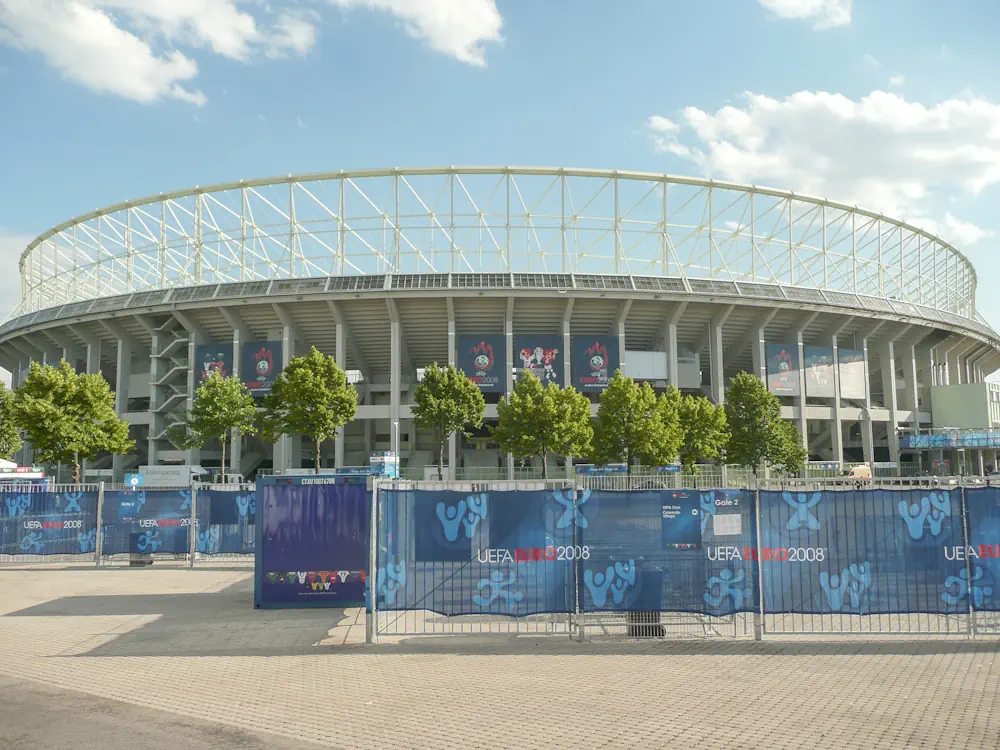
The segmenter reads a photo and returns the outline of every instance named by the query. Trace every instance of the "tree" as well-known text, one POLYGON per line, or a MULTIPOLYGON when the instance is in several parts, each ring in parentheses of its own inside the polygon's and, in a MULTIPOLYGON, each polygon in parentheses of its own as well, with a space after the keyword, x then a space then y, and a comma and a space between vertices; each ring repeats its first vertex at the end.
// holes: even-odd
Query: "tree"
POLYGON ((721 405, 715 405, 707 397, 688 395, 682 399, 679 409, 679 418, 683 437, 679 453, 680 461, 686 472, 693 472, 698 461, 719 459, 724 453, 729 437, 725 408, 721 405))
POLYGON ((443 478, 444 453, 446 444, 453 433, 460 432, 468 435, 467 427, 481 427, 485 410, 485 400, 478 387, 459 370, 450 364, 442 368, 435 363, 425 369, 423 379, 416 389, 412 411, 417 427, 433 429, 435 442, 439 447, 438 473, 439 479, 443 478))
POLYGON ((637 385, 633 379, 624 377, 619 369, 601 396, 597 417, 597 434, 595 444, 595 459, 602 463, 625 462, 630 472, 634 458, 649 466, 664 465, 676 460, 681 445, 682 435, 678 414, 681 397, 679 391, 672 386, 658 398, 648 383, 637 385))
POLYGON ((221 448, 221 480, 225 483, 226 467, 226 446, 233 434, 254 434, 257 430, 257 412, 254 398, 238 376, 224 377, 219 371, 213 371, 195 391, 192 409, 170 428, 167 435, 171 441, 185 449, 202 447, 206 441, 213 439, 218 440, 221 448))
POLYGON ((491 432, 504 451, 520 458, 542 457, 543 477, 548 478, 548 454, 553 453, 560 455, 585 455, 592 450, 593 432, 589 400, 573 388, 560 389, 555 383, 550 382, 544 388, 535 373, 527 371, 517 382, 509 399, 498 404, 498 425, 491 432))
POLYGON ((357 409, 357 390, 347 382, 346 375, 333 358, 312 347, 308 356, 292 358, 273 385, 271 392, 264 400, 265 415, 263 420, 264 434, 270 439, 282 435, 302 434, 310 437, 314 445, 314 464, 316 473, 320 472, 320 456, 322 443, 337 436, 337 431, 355 417, 357 409))
POLYGON ((21 449, 22 445, 19 428, 13 410, 14 395, 0 382, 0 457, 9 459, 21 449))
POLYGON ((727 450, 727 457, 736 464, 753 469, 755 475, 762 463, 790 473, 798 473, 804 463, 805 454, 794 426, 781 418, 781 408, 779 399, 768 391, 762 380, 751 374, 742 371, 732 379, 725 406, 726 417, 731 434, 727 450))
POLYGON ((115 409, 115 396, 102 374, 79 374, 64 360, 56 367, 32 362, 28 376, 14 394, 10 408, 16 424, 23 429, 37 455, 44 463, 72 463, 74 482, 79 485, 81 460, 94 460, 101 451, 122 455, 133 449, 136 443, 128 438, 129 424, 118 418, 115 409))

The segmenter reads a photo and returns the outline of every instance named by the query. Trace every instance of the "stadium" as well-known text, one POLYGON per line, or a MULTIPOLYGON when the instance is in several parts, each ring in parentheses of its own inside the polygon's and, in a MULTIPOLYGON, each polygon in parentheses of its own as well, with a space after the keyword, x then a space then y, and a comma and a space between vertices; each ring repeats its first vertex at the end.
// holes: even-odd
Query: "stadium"
MULTIPOLYGON (((812 461, 835 466, 863 462, 914 472, 941 469, 982 472, 996 460, 991 430, 1000 417, 1000 396, 984 377, 1000 366, 998 335, 976 311, 977 273, 958 249, 917 227, 870 211, 781 190, 651 173, 555 168, 442 167, 339 172, 243 181, 166 193, 109 207, 69 220, 36 238, 20 256, 21 302, 0 328, 0 362, 20 383, 31 361, 54 363, 64 358, 81 371, 102 372, 117 393, 117 408, 138 443, 135 455, 98 459, 90 468, 114 472, 116 482, 134 466, 179 463, 219 467, 219 446, 181 452, 167 438, 167 429, 189 407, 196 384, 213 368, 240 375, 256 394, 266 393, 283 363, 314 346, 335 357, 359 388, 358 416, 323 453, 323 466, 363 466, 373 451, 397 451, 405 476, 421 477, 436 455, 431 435, 414 427, 409 405, 423 366, 454 362, 484 390, 488 422, 521 368, 532 367, 543 379, 576 386, 594 401, 615 369, 662 390, 670 384, 723 402, 727 381, 740 370, 758 373, 782 402, 783 416, 796 424, 812 461)), ((447 461, 452 478, 498 478, 536 472, 501 455, 486 431, 451 439, 447 461)), ((247 435, 232 445, 230 471, 244 476, 312 466, 312 447, 299 437, 272 445, 247 435)), ((18 460, 31 463, 30 446, 18 460)))

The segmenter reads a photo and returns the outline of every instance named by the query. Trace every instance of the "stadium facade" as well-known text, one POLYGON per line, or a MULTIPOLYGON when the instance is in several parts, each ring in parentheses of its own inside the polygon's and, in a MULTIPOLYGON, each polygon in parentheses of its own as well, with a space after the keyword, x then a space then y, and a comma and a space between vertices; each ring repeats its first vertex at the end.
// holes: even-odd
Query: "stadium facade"
MULTIPOLYGON (((166 438, 167 428, 188 408, 199 379, 212 368, 238 374, 261 395, 287 360, 313 346, 336 357, 359 386, 358 417, 324 453, 324 466, 363 465, 372 450, 397 450, 409 475, 435 460, 431 436, 412 425, 410 405, 421 368, 433 362, 459 364, 485 391, 488 421, 522 367, 532 367, 544 378, 577 386, 596 402, 606 378, 618 368, 661 389, 671 384, 724 402, 727 381, 740 370, 758 373, 781 399, 784 417, 796 423, 813 461, 888 462, 995 461, 991 445, 960 454, 961 439, 926 451, 907 437, 943 428, 990 429, 1000 418, 1000 402, 985 376, 1000 366, 999 336, 975 310, 977 275, 965 256, 945 241, 904 222, 846 205, 767 188, 647 173, 551 168, 441 168, 341 172, 249 181, 186 190, 119 204, 70 220, 33 240, 19 260, 23 294, 16 310, 0 328, 0 362, 21 382, 31 361, 67 361, 88 372, 103 372, 118 394, 118 413, 132 423, 138 454, 113 460, 117 478, 135 465, 179 461, 218 466, 218 445, 181 453, 166 438)), ((234 442, 231 469, 248 477, 260 469, 309 467, 313 450, 298 437, 271 446, 248 436, 234 442)), ((483 433, 451 440, 448 460, 459 476, 515 470, 483 433)))

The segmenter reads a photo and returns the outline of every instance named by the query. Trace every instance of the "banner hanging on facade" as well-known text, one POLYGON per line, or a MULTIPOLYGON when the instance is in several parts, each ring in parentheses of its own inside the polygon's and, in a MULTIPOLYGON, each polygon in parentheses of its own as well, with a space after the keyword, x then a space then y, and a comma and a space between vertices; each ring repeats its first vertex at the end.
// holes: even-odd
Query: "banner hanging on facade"
POLYGON ((571 367, 572 385, 582 392, 599 392, 604 390, 620 366, 619 337, 606 336, 574 336, 572 340, 572 352, 571 367))
POLYGON ((240 371, 240 375, 243 383, 254 395, 267 396, 283 367, 281 342, 269 341, 243 342, 240 371))
POLYGON ((794 344, 766 344, 768 390, 776 395, 791 396, 800 396, 799 365, 798 346, 794 344))
POLYGON ((197 373, 197 383, 202 383, 214 372, 218 372, 224 377, 232 376, 232 342, 218 343, 200 344, 196 346, 195 350, 197 373))
POLYGON ((833 398, 835 394, 833 352, 832 347, 805 346, 804 350, 805 358, 806 392, 808 396, 822 398, 833 398))
POLYGON ((840 397, 861 400, 867 398, 867 387, 866 370, 863 350, 839 349, 838 355, 840 374, 840 397))
POLYGON ((458 368, 484 392, 505 393, 507 380, 506 345, 505 336, 501 334, 480 335, 461 335, 457 336, 458 360, 458 368))
POLYGON ((564 355, 562 337, 557 335, 529 335, 515 335, 516 366, 522 374, 527 371, 533 372, 544 384, 550 382, 563 386, 564 355))

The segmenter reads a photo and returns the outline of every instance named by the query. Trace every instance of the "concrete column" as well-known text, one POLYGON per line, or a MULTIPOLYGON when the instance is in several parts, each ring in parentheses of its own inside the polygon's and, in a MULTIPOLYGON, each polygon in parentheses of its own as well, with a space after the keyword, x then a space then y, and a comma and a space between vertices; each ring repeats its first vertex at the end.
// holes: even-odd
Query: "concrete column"
MULTIPOLYGON (((504 375, 505 377, 505 394, 508 398, 513 390, 513 369, 514 355, 513 332, 513 316, 514 300, 512 297, 507 299, 507 313, 505 317, 505 351, 506 363, 504 375)), ((507 454, 507 479, 514 480, 514 463, 512 454, 507 454)))
POLYGON ((870 410, 871 406, 870 368, 869 364, 868 337, 863 337, 862 342, 862 347, 865 376, 865 396, 861 423, 860 423, 863 446, 863 452, 864 462, 870 464, 874 462, 874 443, 870 410))
POLYGON ((149 409, 151 416, 149 435, 147 445, 147 461, 150 466, 157 465, 158 454, 156 437, 165 425, 162 415, 157 414, 156 410, 160 405, 161 389, 154 384, 163 377, 164 371, 162 360, 158 355, 161 348, 163 338, 160 334, 153 332, 150 351, 150 373, 149 377, 150 401, 149 409))
MULTIPOLYGON (((563 380, 563 387, 568 387, 572 384, 571 361, 571 317, 574 304, 573 298, 569 298, 567 302, 563 317, 562 326, 563 380)), ((573 456, 566 456, 566 476, 572 478, 573 476, 573 456)))
POLYGON ((890 340, 883 345, 880 352, 880 358, 883 390, 886 406, 889 411, 890 419, 888 426, 888 440, 890 461, 898 464, 900 451, 897 431, 898 425, 895 354, 895 344, 890 340))
POLYGON ((948 376, 947 384, 952 385, 962 384, 960 360, 957 352, 953 351, 949 351, 946 355, 946 359, 948 368, 948 376))
MULTIPOLYGON (((199 368, 197 360, 197 345, 201 342, 197 334, 193 332, 188 332, 188 354, 187 393, 186 409, 189 413, 193 409, 195 391, 199 384, 198 380, 199 368)), ((192 448, 187 451, 186 458, 186 463, 190 465, 200 464, 201 452, 199 448, 192 448)))
MULTIPOLYGON (((233 474, 237 474, 241 473, 242 454, 242 444, 243 440, 241 435, 233 434, 228 449, 229 466, 228 473, 233 474)), ((232 342, 232 376, 240 377, 242 363, 241 359, 243 339, 240 330, 234 327, 232 342)))
MULTIPOLYGON (((346 337, 345 332, 346 328, 344 324, 338 323, 336 327, 335 361, 340 368, 346 371, 347 366, 346 355, 346 337)), ((347 426, 341 428, 335 441, 335 457, 334 466, 339 469, 344 466, 345 456, 345 433, 347 426)))
POLYGON ((765 330, 763 327, 757 327, 753 333, 753 341, 751 342, 753 366, 753 373, 766 383, 767 382, 766 363, 766 353, 765 330))
POLYGON ((667 355, 667 383, 680 389, 679 364, 678 326, 688 306, 688 302, 682 302, 675 306, 668 317, 664 332, 664 348, 667 355))
POLYGON ((722 326, 713 321, 710 327, 709 337, 710 345, 710 387, 712 399, 718 404, 723 404, 725 400, 725 383, 724 378, 722 326))
POLYGON ((917 348, 915 344, 903 348, 903 361, 905 381, 905 397, 904 408, 914 411, 913 424, 915 427, 920 423, 917 414, 919 407, 917 348))
POLYGON ((86 357, 86 372, 90 374, 101 372, 101 340, 97 338, 87 342, 86 357))
MULTIPOLYGON (((132 345, 131 341, 118 339, 115 393, 116 403, 116 413, 121 419, 128 410, 129 386, 131 373, 132 345)), ((116 455, 113 458, 114 481, 124 481, 124 456, 116 455)))
MULTIPOLYGON (((457 339, 453 300, 448 297, 448 339, 447 343, 448 349, 448 365, 457 365, 457 339)), ((448 462, 453 479, 457 473, 458 463, 458 435, 454 433, 449 437, 448 446, 448 462)))
POLYGON ((399 321, 390 322, 390 438, 391 450, 398 455, 400 451, 400 415, 401 393, 402 357, 402 327, 399 321))
MULTIPOLYGON (((283 471, 295 466, 293 455, 293 440, 291 436, 281 436, 273 446, 273 465, 276 472, 283 471)), ((295 355, 295 334, 293 329, 286 325, 281 327, 282 357, 282 363, 283 367, 287 365, 295 355)))
POLYGON ((833 336, 831 342, 833 353, 834 399, 833 400, 833 418, 831 426, 831 445, 834 460, 843 464, 844 460, 840 392, 839 345, 837 334, 833 336))
POLYGON ((799 367, 798 366, 799 396, 793 399, 798 408, 798 425, 803 447, 807 452, 807 461, 808 457, 809 440, 807 411, 805 365, 804 340, 804 330, 801 328, 796 331, 796 339, 799 367))

